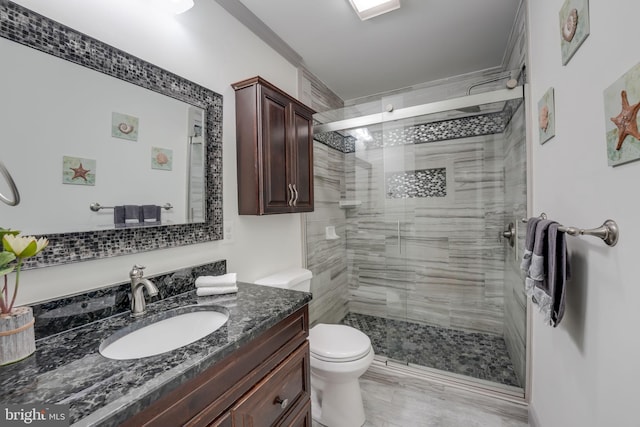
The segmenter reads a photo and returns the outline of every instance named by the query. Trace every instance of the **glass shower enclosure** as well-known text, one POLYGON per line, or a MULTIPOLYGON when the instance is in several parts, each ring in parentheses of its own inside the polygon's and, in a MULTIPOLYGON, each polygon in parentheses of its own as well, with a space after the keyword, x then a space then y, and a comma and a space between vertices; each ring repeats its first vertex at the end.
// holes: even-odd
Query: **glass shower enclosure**
MULTIPOLYGON (((344 111, 318 114, 314 130, 316 162, 322 162, 326 154, 342 160, 340 191, 320 201, 320 205, 336 203, 344 217, 332 212, 330 221, 338 221, 341 240, 335 250, 344 250, 347 288, 344 315, 339 321, 362 330, 371 338, 378 361, 412 367, 440 375, 444 373, 518 396, 522 395, 526 374, 526 300, 521 284, 518 253, 523 238, 505 239, 503 232, 526 215, 526 169, 525 122, 522 85, 512 89, 504 89, 414 106, 402 94, 385 97, 380 101, 349 108, 360 113, 357 117, 344 118, 344 111)), ((322 237, 311 231, 322 212, 307 221, 307 247, 323 244, 322 237)), ((307 264, 312 270, 322 265, 311 254, 307 264)), ((323 167, 316 167, 318 185, 324 185, 323 167)), ((319 315, 316 321, 337 321, 319 315)))

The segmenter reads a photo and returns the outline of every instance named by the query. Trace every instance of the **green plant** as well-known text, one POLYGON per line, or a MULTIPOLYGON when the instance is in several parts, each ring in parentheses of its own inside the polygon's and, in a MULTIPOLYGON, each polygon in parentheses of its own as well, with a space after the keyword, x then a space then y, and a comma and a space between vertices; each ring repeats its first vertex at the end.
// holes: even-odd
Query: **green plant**
POLYGON ((4 276, 4 284, 0 293, 0 314, 8 314, 12 311, 16 298, 18 292, 21 266, 24 259, 34 256, 46 248, 49 242, 46 238, 37 239, 31 236, 18 236, 21 231, 0 228, 0 236, 4 250, 0 254, 0 275, 4 276), (10 296, 8 281, 8 275, 15 270, 15 282, 13 291, 10 296))

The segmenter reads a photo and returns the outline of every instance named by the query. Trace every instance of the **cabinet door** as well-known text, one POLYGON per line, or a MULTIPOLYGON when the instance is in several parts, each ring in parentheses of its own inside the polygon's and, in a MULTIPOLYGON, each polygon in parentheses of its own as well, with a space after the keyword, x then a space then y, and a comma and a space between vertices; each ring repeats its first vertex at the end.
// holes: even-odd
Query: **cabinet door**
POLYGON ((293 103, 291 106, 292 113, 291 138, 291 156, 292 156, 290 172, 291 176, 291 181, 294 186, 294 193, 293 212, 306 212, 313 211, 313 157, 312 118, 307 110, 304 110, 293 103))
POLYGON ((270 426, 278 426, 283 425, 282 421, 287 418, 300 405, 305 405, 310 401, 309 382, 309 348, 306 341, 266 377, 251 391, 238 401, 231 411, 233 425, 237 427, 270 426))
POLYGON ((264 213, 286 212, 290 210, 290 206, 292 199, 292 192, 289 186, 291 182, 289 177, 287 160, 289 156, 287 144, 288 109, 289 101, 276 92, 261 86, 262 114, 262 125, 261 140, 262 160, 261 179, 262 185, 263 209, 264 213))

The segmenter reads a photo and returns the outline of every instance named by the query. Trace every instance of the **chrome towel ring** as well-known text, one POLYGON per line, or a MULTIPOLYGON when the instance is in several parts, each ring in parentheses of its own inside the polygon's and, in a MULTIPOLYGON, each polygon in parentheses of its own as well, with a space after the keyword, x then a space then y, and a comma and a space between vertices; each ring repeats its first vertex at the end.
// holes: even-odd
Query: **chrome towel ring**
POLYGON ((8 184, 11 190, 12 194, 12 199, 8 198, 0 192, 0 200, 10 206, 15 206, 19 204, 20 200, 20 196, 18 190, 12 177, 9 172, 0 160, 0 172, 4 177, 8 184))

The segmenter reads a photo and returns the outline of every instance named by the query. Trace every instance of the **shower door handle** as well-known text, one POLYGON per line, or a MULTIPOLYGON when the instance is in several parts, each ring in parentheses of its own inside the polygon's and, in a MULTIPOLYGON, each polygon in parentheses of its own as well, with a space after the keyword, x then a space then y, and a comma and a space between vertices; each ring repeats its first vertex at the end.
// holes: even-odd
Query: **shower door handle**
POLYGON ((398 250, 400 254, 402 253, 401 248, 401 243, 400 224, 400 220, 397 220, 397 234, 398 250))

